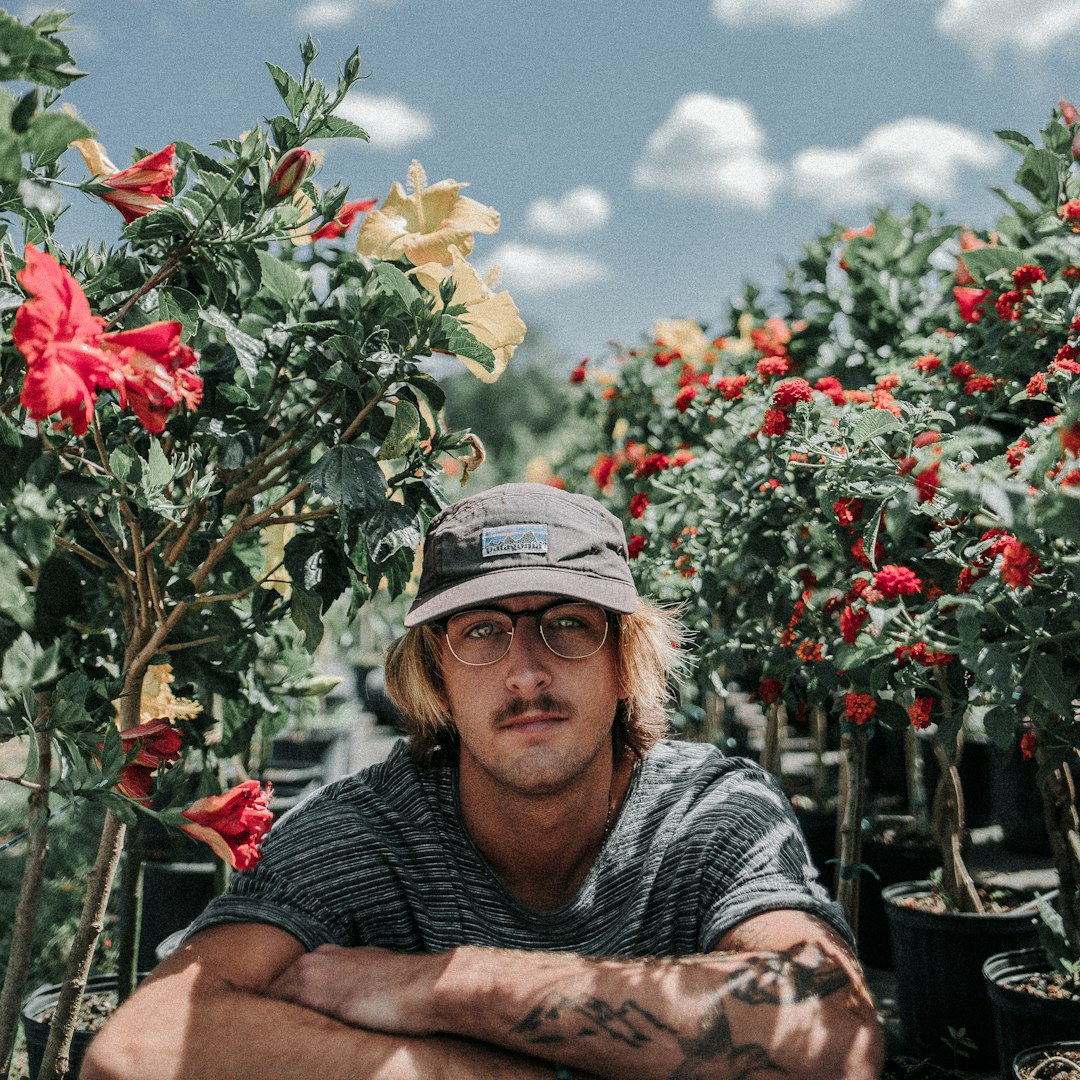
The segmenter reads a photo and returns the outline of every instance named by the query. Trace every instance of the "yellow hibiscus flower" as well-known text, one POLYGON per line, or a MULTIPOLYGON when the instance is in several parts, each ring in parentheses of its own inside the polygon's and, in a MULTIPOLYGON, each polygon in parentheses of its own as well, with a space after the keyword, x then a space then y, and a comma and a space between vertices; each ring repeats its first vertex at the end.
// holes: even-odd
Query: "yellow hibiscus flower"
POLYGON ((481 342, 491 348, 495 356, 495 368, 490 373, 474 360, 459 355, 458 359, 480 380, 489 383, 495 382, 505 369, 514 350, 524 339, 526 328, 512 299, 507 292, 494 293, 488 282, 483 280, 454 245, 449 250, 452 266, 448 267, 435 262, 416 267, 412 272, 418 283, 436 298, 436 310, 441 310, 440 283, 448 278, 452 279, 455 289, 451 302, 453 306, 464 305, 467 310, 457 318, 481 342))
POLYGON ((392 260, 405 256, 416 266, 426 263, 450 264, 451 248, 455 247, 465 256, 472 250, 474 232, 493 233, 499 228, 500 217, 497 211, 458 193, 466 185, 447 179, 428 187, 425 173, 419 162, 414 160, 408 171, 410 194, 396 180, 382 207, 368 214, 359 232, 356 249, 360 254, 379 259, 392 260))
POLYGON ((701 359, 711 344, 698 323, 687 319, 657 321, 652 328, 653 339, 660 342, 667 348, 678 350, 684 359, 701 359))

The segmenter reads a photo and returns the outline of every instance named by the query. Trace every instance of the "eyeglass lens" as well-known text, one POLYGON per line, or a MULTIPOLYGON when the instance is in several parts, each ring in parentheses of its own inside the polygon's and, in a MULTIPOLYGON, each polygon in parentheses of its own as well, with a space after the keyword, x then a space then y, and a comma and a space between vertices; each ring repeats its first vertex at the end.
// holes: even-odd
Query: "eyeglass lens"
POLYGON ((455 614, 446 623, 447 640, 453 654, 463 663, 478 666, 498 662, 509 650, 517 621, 523 617, 538 617, 541 637, 552 652, 565 659, 579 659, 594 655, 603 645, 607 637, 608 619, 605 609, 586 603, 556 604, 540 610, 509 613, 495 609, 471 610, 455 614))

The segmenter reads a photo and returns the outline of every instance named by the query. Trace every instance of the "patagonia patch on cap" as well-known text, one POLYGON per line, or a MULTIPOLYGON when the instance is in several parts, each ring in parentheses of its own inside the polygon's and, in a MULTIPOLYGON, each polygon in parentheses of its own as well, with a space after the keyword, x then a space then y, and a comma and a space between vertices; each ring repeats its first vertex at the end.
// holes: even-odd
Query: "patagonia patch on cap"
POLYGON ((548 554, 548 525, 539 523, 524 523, 520 524, 483 528, 482 533, 482 554, 484 558, 495 556, 524 553, 548 554))

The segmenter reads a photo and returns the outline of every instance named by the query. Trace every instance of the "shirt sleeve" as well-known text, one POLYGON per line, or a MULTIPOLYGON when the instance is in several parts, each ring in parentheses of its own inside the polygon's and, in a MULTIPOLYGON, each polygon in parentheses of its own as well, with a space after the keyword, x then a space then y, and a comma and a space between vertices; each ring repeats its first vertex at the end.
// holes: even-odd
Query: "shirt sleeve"
POLYGON ((721 776, 694 811, 694 830, 708 830, 699 888, 701 952, 711 951, 724 933, 750 917, 770 910, 797 909, 813 914, 832 926, 854 948, 854 940, 839 904, 833 902, 819 882, 794 811, 773 777, 749 762, 747 767, 721 776))
POLYGON ((199 931, 222 923, 255 922, 273 925, 293 935, 309 950, 324 944, 355 945, 347 880, 372 848, 364 839, 364 829, 355 811, 317 793, 276 822, 264 844, 260 860, 252 870, 232 873, 227 891, 213 900, 188 929, 184 939, 199 931))

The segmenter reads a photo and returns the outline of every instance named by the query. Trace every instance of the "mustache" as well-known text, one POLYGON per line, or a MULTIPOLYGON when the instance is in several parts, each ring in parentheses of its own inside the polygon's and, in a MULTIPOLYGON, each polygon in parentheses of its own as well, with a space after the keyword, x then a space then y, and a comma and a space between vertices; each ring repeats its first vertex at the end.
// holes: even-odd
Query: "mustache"
POLYGON ((568 703, 547 692, 531 700, 523 700, 517 699, 509 702, 501 708, 494 714, 493 721, 494 725, 498 726, 523 715, 534 712, 552 713, 567 716, 571 715, 572 709, 568 703))

